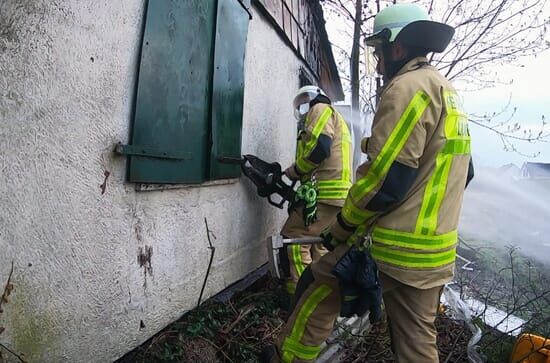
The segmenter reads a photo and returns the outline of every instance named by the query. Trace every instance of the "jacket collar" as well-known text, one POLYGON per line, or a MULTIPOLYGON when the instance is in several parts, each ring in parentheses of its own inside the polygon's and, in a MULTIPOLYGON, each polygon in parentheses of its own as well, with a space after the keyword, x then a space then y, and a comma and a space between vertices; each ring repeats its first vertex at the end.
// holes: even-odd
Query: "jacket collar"
POLYGON ((405 73, 416 70, 424 66, 429 65, 429 60, 425 57, 416 57, 411 60, 404 65, 397 73, 392 79, 394 79, 399 76, 405 73))
POLYGON ((429 63, 428 59, 425 57, 415 57, 404 65, 396 74, 396 75, 381 87, 377 92, 377 99, 379 100, 381 96, 387 87, 399 76, 409 72, 417 70, 423 66, 427 66, 433 68, 429 63))

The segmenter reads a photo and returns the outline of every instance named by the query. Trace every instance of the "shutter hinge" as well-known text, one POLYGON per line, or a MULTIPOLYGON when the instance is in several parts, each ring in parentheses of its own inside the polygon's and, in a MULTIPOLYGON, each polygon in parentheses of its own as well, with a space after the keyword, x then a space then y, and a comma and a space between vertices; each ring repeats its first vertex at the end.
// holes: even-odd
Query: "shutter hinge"
POLYGON ((128 156, 140 156, 152 158, 168 159, 177 160, 192 160, 192 153, 188 152, 183 152, 165 151, 151 147, 145 146, 124 145, 120 143, 116 144, 114 152, 121 155, 128 156))

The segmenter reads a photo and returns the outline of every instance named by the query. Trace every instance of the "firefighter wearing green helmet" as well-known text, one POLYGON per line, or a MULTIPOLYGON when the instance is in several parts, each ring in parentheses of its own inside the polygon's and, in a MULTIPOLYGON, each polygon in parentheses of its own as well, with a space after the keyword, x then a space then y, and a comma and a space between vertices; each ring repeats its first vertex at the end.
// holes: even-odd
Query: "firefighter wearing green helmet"
POLYGON ((448 25, 431 21, 426 10, 415 4, 397 4, 385 8, 375 17, 373 34, 366 39, 366 44, 374 49, 378 71, 384 79, 370 137, 361 144, 369 160, 358 168, 356 179, 334 224, 322 234, 329 252, 309 267, 310 273, 304 272, 298 284, 296 306, 278 338, 276 349, 264 349, 266 360, 289 362, 311 362, 315 361, 339 314, 346 316, 370 312, 372 322, 380 318, 381 294, 388 318, 393 351, 397 362, 439 362, 434 323, 443 286, 452 279, 456 252, 458 218, 466 185, 473 176, 467 120, 455 89, 427 60, 428 53, 445 51, 455 31, 448 25))

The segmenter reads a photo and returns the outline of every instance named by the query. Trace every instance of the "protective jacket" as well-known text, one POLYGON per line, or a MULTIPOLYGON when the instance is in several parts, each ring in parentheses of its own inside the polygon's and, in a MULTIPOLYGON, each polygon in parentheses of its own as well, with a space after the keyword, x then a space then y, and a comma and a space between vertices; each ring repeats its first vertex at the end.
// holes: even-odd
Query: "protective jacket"
POLYGON ((350 190, 337 224, 333 225, 331 232, 336 238, 352 241, 354 237, 369 232, 372 237, 371 253, 381 271, 400 282, 421 289, 426 289, 444 284, 452 279, 455 259, 457 238, 457 226, 470 163, 470 138, 466 116, 462 109, 460 100, 451 84, 433 67, 429 65, 425 57, 418 57, 408 62, 382 90, 380 102, 373 121, 372 136, 361 145, 368 156, 368 161, 359 167, 356 182, 350 190))
POLYGON ((307 180, 314 174, 318 187, 318 202, 341 207, 352 184, 352 151, 351 136, 346 123, 341 115, 330 105, 323 103, 317 103, 312 106, 306 117, 303 129, 299 131, 294 169, 302 181, 307 180))

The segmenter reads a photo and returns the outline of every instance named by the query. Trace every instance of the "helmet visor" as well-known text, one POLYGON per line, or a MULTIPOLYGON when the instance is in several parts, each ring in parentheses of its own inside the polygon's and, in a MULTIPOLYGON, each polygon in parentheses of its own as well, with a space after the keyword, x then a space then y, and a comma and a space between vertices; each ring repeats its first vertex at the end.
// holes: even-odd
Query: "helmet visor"
POLYGON ((319 93, 309 92, 305 92, 295 97, 293 104, 294 109, 296 109, 302 104, 311 102, 319 93))
POLYGON ((294 110, 294 115, 297 121, 298 120, 299 121, 305 118, 305 117, 309 111, 310 107, 309 106, 309 101, 296 106, 294 110))
POLYGON ((380 52, 378 47, 372 51, 366 50, 365 53, 365 65, 366 75, 369 77, 376 77, 378 73, 377 72, 377 67, 379 60, 380 57, 379 52, 380 52))

